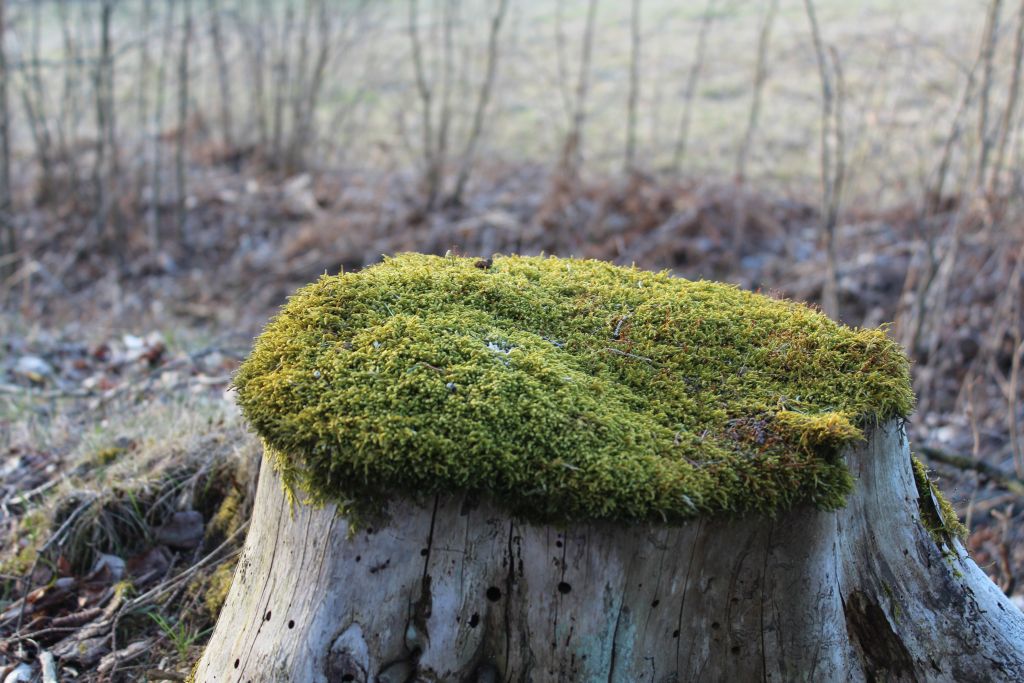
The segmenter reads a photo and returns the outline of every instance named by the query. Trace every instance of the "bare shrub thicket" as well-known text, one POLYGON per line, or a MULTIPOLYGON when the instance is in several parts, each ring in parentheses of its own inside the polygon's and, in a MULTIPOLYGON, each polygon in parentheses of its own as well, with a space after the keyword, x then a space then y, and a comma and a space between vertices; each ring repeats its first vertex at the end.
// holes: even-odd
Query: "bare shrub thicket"
MULTIPOLYGON (((401 197, 411 237, 393 243, 404 248, 424 248, 440 235, 437 214, 457 222, 467 211, 487 209, 501 163, 522 162, 544 177, 538 199, 516 217, 536 239, 496 229, 481 243, 496 249, 544 248, 620 258, 659 254, 658 240, 673 238, 693 208, 668 197, 650 213, 611 226, 611 215, 648 206, 638 194, 654 180, 671 184, 708 178, 734 188, 727 254, 752 260, 749 226, 757 223, 783 235, 789 258, 814 264, 813 287, 792 288, 852 323, 895 320, 894 331, 920 362, 918 381, 924 404, 956 358, 955 382, 987 377, 1005 401, 1016 401, 1019 323, 1020 259, 1024 245, 1021 208, 1021 68, 1024 51, 1024 2, 987 0, 984 12, 939 12, 926 3, 861 15, 833 0, 709 0, 702 2, 576 0, 530 3, 513 0, 406 0, 392 4, 361 0, 0 0, 0 293, 28 299, 32 282, 66 284, 68 273, 90 255, 108 253, 125 273, 171 268, 204 250, 226 248, 200 226, 202 201, 236 206, 249 184, 221 187, 226 177, 310 191, 284 215, 315 215, 331 198, 311 191, 322 178, 381 177, 380 212, 359 229, 381 231, 389 202, 401 197), (879 314, 861 318, 849 274, 881 255, 858 253, 857 222, 886 221, 900 236, 900 289, 879 314), (810 215, 793 225, 755 215, 754 190, 809 199, 810 215), (973 329, 998 331, 965 357, 949 338, 963 306, 987 297, 973 329), (998 282, 995 296, 974 291, 983 282, 998 282), (630 243, 635 225, 650 226, 630 243)), ((391 244, 383 234, 367 238, 366 254, 391 244)), ((319 239, 355 240, 349 233, 319 239)))

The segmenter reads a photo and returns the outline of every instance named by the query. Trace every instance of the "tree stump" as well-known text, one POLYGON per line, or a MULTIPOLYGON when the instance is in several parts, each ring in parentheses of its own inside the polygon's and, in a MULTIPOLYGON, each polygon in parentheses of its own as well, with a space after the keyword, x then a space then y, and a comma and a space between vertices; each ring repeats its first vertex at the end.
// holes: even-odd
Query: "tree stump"
POLYGON ((333 507, 300 507, 292 515, 276 472, 263 467, 250 534, 219 622, 196 672, 196 681, 713 681, 1024 681, 1024 617, 951 538, 936 540, 922 522, 922 510, 933 515, 935 502, 918 494, 905 435, 896 423, 873 429, 867 442, 846 454, 858 484, 846 507, 833 513, 800 507, 773 519, 713 520, 639 528, 607 523, 559 527, 523 523, 490 503, 471 503, 460 497, 438 497, 435 507, 396 502, 386 527, 358 530, 353 537, 333 507))
MULTIPOLYGON (((270 465, 262 469, 250 532, 216 630, 193 674, 195 681, 459 681, 1001 681, 1024 680, 1024 616, 970 559, 954 533, 957 523, 911 455, 900 414, 908 411, 905 360, 881 335, 843 328, 792 303, 763 301, 733 289, 712 292, 753 307, 720 311, 740 328, 714 327, 730 361, 723 367, 714 351, 674 334, 663 344, 634 327, 631 347, 614 346, 629 318, 643 318, 644 299, 594 298, 567 284, 557 291, 593 317, 578 323, 588 336, 516 336, 497 342, 491 329, 466 331, 469 341, 444 339, 444 351, 404 344, 420 334, 407 320, 399 335, 361 333, 389 327, 404 311, 422 311, 432 321, 442 314, 419 295, 439 288, 454 303, 473 296, 462 275, 486 291, 486 305, 523 324, 507 293, 478 278, 472 260, 411 258, 324 282, 295 298, 269 327, 236 380, 243 410, 267 444, 270 465), (645 423, 662 441, 643 441, 604 409, 623 398, 598 385, 599 403, 572 392, 562 406, 557 389, 514 380, 546 373, 531 354, 551 352, 552 363, 571 352, 594 377, 607 373, 629 387, 657 385, 649 400, 629 403, 639 413, 656 406, 657 419, 645 423), (671 381, 725 412, 693 413, 678 428, 671 381), (437 423, 461 438, 497 433, 501 451, 426 434, 437 423), (338 296, 362 282, 357 277, 387 279, 385 298, 338 296), (734 398, 730 386, 779 397, 774 412, 734 398), (434 451, 461 443, 477 480, 458 480, 462 461, 434 451), (814 357, 814 375, 804 375, 797 356, 774 353, 778 342, 814 357), (734 368, 715 385, 701 384, 700 371, 734 368), (344 401, 355 389, 370 389, 370 406, 344 401), (742 369, 755 358, 764 363, 755 379, 742 369), (530 479, 508 485, 526 461, 530 479), (409 262, 432 267, 400 278, 409 262), (469 400, 477 387, 489 401, 469 400), (511 382, 516 394, 494 394, 511 382), (593 459, 572 444, 604 455, 593 459), (663 417, 676 429, 661 432, 663 417)), ((714 313, 700 307, 707 291, 657 280, 672 292, 651 317, 661 329, 674 312, 698 310, 698 320, 672 322, 692 337, 714 313)), ((598 266, 573 261, 496 259, 497 277, 571 267, 593 284, 598 266)), ((653 285, 639 270, 611 269, 611 277, 653 285)), ((572 365, 559 365, 556 380, 580 382, 572 365)))

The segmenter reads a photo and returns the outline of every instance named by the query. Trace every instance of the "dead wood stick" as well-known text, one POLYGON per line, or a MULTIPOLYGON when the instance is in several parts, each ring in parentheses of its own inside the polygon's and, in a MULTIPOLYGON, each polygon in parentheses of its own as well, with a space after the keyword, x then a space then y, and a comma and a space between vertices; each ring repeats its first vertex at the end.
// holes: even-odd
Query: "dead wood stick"
POLYGON ((929 459, 938 462, 966 471, 974 471, 1008 491, 1020 496, 1024 496, 1024 481, 1009 473, 1005 472, 1000 468, 968 456, 948 452, 937 448, 916 446, 914 450, 929 459))

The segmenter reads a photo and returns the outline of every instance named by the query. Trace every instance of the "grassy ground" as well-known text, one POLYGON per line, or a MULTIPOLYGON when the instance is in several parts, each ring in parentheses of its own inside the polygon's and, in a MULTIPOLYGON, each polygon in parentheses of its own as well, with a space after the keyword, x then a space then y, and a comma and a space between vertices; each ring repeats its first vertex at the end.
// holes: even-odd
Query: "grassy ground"
POLYGON ((4 424, 0 528, 5 540, 0 557, 0 629, 5 635, 2 656, 14 657, 20 652, 53 651, 68 673, 75 669, 91 678, 147 680, 146 669, 186 671, 213 623, 241 542, 259 462, 258 442, 246 430, 225 387, 238 352, 217 348, 195 351, 195 337, 164 346, 162 335, 153 335, 143 343, 114 337, 90 346, 62 339, 44 342, 30 334, 27 338, 5 335, 8 344, 18 338, 43 356, 34 356, 47 371, 29 378, 27 392, 16 384, 0 386, 0 423, 4 424), (185 509, 198 515, 199 525, 176 514, 185 509))

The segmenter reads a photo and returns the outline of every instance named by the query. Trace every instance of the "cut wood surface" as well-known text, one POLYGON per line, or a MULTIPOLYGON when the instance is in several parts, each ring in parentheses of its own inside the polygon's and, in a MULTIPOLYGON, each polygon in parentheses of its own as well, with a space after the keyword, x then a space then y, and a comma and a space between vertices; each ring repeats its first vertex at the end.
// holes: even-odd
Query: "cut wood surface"
POLYGON ((833 513, 802 507, 771 518, 700 519, 677 526, 635 526, 607 523, 559 527, 525 523, 504 513, 498 501, 472 501, 459 495, 418 504, 394 500, 384 524, 351 530, 334 508, 289 507, 276 472, 264 466, 248 540, 218 625, 194 673, 196 681, 653 681, 1024 681, 1024 616, 978 568, 955 538, 938 541, 921 523, 921 511, 937 503, 919 498, 903 426, 894 421, 869 429, 867 441, 846 451, 847 461, 858 482, 845 508, 833 513))

